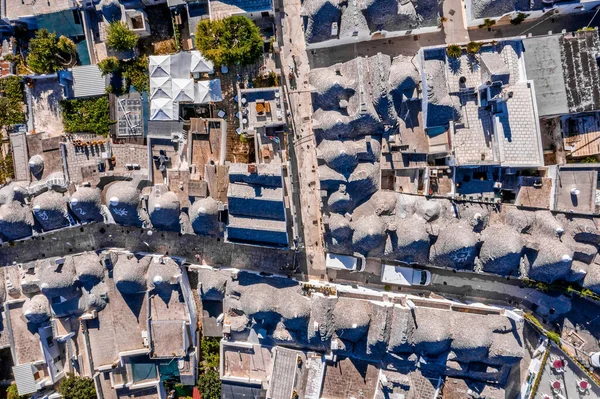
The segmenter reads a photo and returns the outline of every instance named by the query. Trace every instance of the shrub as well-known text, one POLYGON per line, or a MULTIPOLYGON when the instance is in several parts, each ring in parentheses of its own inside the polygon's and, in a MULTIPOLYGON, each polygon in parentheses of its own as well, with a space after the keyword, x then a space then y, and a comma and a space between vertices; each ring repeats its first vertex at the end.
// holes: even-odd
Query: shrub
POLYGON ((233 16, 225 19, 214 21, 206 19, 201 21, 197 26, 196 31, 196 47, 202 52, 204 56, 213 61, 216 65, 239 64, 251 64, 257 61, 262 53, 263 45, 263 41, 258 27, 249 19, 243 16, 233 16))
POLYGON ((61 106, 63 110, 63 124, 66 132, 71 133, 87 132, 107 136, 110 132, 110 125, 116 122, 110 120, 109 113, 109 105, 108 98, 106 96, 95 99, 73 100, 66 100, 61 102, 61 106))
POLYGON ((209 370, 204 373, 200 374, 198 381, 198 387, 201 393, 203 398, 208 399, 221 399, 221 383, 220 379, 219 372, 215 370, 209 370))
POLYGON ((0 184, 6 183, 14 178, 14 170, 12 154, 7 154, 4 158, 0 159, 0 184))
POLYGON ((202 361, 199 369, 200 373, 197 385, 204 399, 221 399, 221 383, 218 368, 219 370, 220 341, 213 338, 204 338, 201 342, 201 353, 202 361))
POLYGON ((56 34, 48 32, 45 28, 37 31, 35 37, 30 40, 29 45, 29 52, 26 59, 27 66, 34 72, 39 74, 52 73, 56 72, 61 69, 65 65, 73 63, 73 58, 76 54, 76 48, 74 43, 69 39, 63 36, 57 39, 56 34))
POLYGON ((104 75, 111 74, 116 72, 120 69, 120 65, 119 60, 115 57, 107 57, 107 58, 103 60, 98 63, 98 66, 101 71, 103 76, 104 75))
POLYGON ((107 29, 107 45, 112 48, 119 51, 124 51, 132 49, 137 45, 138 39, 137 35, 129 29, 127 25, 119 21, 114 22, 110 23, 107 29))
POLYGON ((137 92, 149 91, 148 58, 145 56, 127 61, 121 63, 120 69, 123 77, 125 80, 126 88, 127 92, 132 85, 137 92))
POLYGON ((559 346, 561 346, 561 339, 559 334, 551 331, 548 331, 546 334, 549 340, 553 341, 555 343, 559 346))
POLYGON ((0 99, 0 126, 7 126, 15 124, 24 123, 23 107, 24 105, 23 98, 22 83, 21 78, 15 76, 11 76, 0 80, 0 91, 3 95, 0 99))
POLYGON ((457 58, 461 56, 462 52, 461 46, 454 44, 451 45, 447 46, 446 51, 447 56, 450 58, 457 58))
MULTIPOLYGON (((110 57, 102 61, 98 65, 104 75, 111 73, 114 74, 119 73, 125 80, 125 88, 127 92, 132 85, 137 92, 149 91, 148 62, 146 55, 141 57, 125 61, 120 61, 114 57, 110 57)), ((110 87, 109 92, 119 92, 121 88, 110 87)))
POLYGON ((584 158, 579 162, 582 163, 596 163, 598 162, 596 158, 592 156, 589 156, 584 158))
POLYGON ((482 44, 483 43, 479 42, 472 41, 467 44, 467 52, 472 55, 476 54, 480 51, 482 44))
POLYGON ((485 20, 484 18, 484 23, 479 25, 478 27, 481 28, 488 27, 488 28, 496 24, 496 21, 488 18, 486 18, 485 20))
POLYGON ((7 396, 5 397, 8 399, 26 399, 30 397, 30 395, 20 395, 18 394, 18 390, 16 384, 12 383, 13 384, 9 385, 6 391, 7 396))
POLYGON ((510 23, 514 25, 518 25, 522 23, 528 16, 528 14, 523 13, 519 12, 515 18, 511 19, 510 23))
POLYGON ((64 399, 87 399, 96 397, 96 391, 94 385, 93 379, 85 377, 71 375, 61 381, 58 392, 62 395, 64 399))

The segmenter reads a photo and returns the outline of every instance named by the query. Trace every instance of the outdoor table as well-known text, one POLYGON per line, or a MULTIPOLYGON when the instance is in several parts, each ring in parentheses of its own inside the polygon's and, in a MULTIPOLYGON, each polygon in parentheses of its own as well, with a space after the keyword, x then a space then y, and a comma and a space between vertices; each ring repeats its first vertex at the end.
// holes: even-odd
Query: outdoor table
POLYGON ((561 359, 557 359, 553 361, 553 366, 555 369, 559 369, 563 367, 563 361, 561 359))

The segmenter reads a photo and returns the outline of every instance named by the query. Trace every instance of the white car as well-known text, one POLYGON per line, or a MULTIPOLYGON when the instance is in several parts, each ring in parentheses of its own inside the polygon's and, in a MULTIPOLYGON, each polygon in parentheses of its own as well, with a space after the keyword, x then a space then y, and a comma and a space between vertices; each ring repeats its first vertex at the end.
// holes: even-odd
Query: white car
POLYGON ((386 264, 382 264, 381 282, 385 284, 389 284, 409 286, 417 285, 426 286, 431 284, 431 273, 426 270, 415 269, 410 267, 386 264))
POLYGON ((346 255, 342 255, 327 253, 326 256, 326 268, 336 270, 362 271, 363 265, 364 264, 363 260, 353 256, 346 255))

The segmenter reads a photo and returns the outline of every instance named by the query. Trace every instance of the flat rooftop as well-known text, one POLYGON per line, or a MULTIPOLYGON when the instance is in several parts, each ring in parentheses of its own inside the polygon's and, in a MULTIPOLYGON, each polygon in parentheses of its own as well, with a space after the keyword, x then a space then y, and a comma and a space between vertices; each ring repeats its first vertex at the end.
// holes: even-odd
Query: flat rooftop
POLYGON ((104 280, 108 288, 108 296, 109 300, 106 307, 98 313, 98 318, 86 321, 93 363, 95 367, 111 365, 118 359, 120 352, 145 349, 140 331, 147 329, 146 318, 147 307, 146 294, 139 294, 123 296, 116 287, 113 279, 108 277, 108 270, 104 280))
POLYGON ((16 356, 15 365, 21 365, 45 360, 41 348, 40 338, 36 327, 28 323, 23 315, 23 308, 24 302, 7 304, 8 310, 7 315, 9 320, 6 321, 10 324, 10 328, 12 332, 12 340, 13 344, 11 346, 16 356))
POLYGON ((52 13, 76 7, 76 6, 73 0, 51 0, 34 2, 28 1, 8 0, 2 2, 2 16, 11 19, 16 19, 21 17, 52 13))
POLYGON ((271 0, 211 0, 209 4, 210 14, 212 20, 220 20, 234 15, 250 13, 257 13, 265 11, 272 11, 272 5, 271 0))
POLYGON ((149 297, 151 317, 152 341, 153 355, 159 357, 172 357, 174 353, 180 356, 184 356, 187 349, 187 339, 188 329, 186 323, 188 319, 187 309, 183 295, 180 289, 163 289, 160 293, 156 293, 149 297))
POLYGON ((465 53, 458 58, 445 61, 439 48, 426 49, 423 68, 427 76, 427 91, 432 93, 431 99, 427 99, 428 127, 447 126, 451 121, 455 121, 452 140, 452 148, 457 165, 500 164, 504 166, 537 166, 543 164, 543 160, 539 129, 532 89, 522 71, 522 46, 519 40, 511 40, 483 46, 479 56, 475 58, 465 53), (494 82, 488 90, 480 89, 486 82, 494 82), (439 115, 442 108, 446 111, 444 119, 439 115), (439 70, 441 61, 444 65, 443 70, 439 70))
POLYGON ((283 112, 281 90, 278 86, 274 88, 261 88, 241 90, 239 102, 241 115, 248 122, 243 126, 246 130, 259 128, 272 125, 281 125, 285 124, 285 116, 283 112))
POLYGON ((271 371, 272 360, 272 356, 270 348, 259 346, 261 345, 248 346, 232 345, 222 341, 222 357, 221 361, 223 365, 223 377, 228 377, 248 379, 258 381, 266 381, 271 371))
MULTIPOLYGON (((64 89, 60 85, 57 78, 46 78, 44 79, 36 79, 33 88, 31 89, 32 99, 33 127, 37 133, 45 133, 50 137, 59 136, 64 133, 64 127, 62 121, 62 111, 60 106, 60 102, 65 99, 64 94, 64 89)), ((41 1, 36 3, 36 7, 42 7, 46 5, 46 2, 41 1)), ((21 1, 10 1, 11 4, 21 4, 21 1)))
POLYGON ((555 205, 556 210, 566 212, 594 213, 596 208, 596 194, 598 182, 598 170, 589 168, 561 168, 558 172, 555 191, 556 192, 555 205))

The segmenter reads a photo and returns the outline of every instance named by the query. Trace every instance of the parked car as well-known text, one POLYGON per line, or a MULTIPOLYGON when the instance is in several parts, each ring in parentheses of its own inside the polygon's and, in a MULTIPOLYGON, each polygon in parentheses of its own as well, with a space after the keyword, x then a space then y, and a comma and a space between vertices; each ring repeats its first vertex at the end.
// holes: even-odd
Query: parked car
POLYGON ((341 255, 337 254, 327 253, 326 256, 326 268, 337 270, 362 271, 364 265, 364 261, 363 259, 348 255, 341 255))
POLYGON ((381 282, 385 284, 389 284, 409 286, 417 285, 426 286, 431 284, 431 273, 426 270, 416 269, 411 267, 387 264, 382 264, 381 282))

